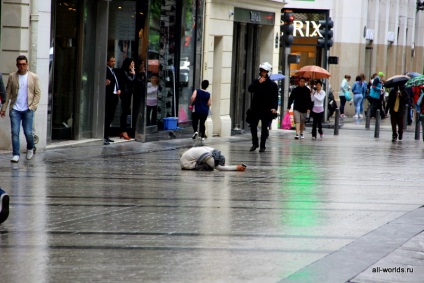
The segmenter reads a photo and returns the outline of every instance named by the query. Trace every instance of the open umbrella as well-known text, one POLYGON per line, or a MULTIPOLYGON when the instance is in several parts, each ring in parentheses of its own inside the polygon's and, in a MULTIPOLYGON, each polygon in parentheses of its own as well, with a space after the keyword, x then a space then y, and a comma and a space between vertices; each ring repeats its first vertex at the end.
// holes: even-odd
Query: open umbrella
POLYGON ((402 86, 411 78, 405 75, 396 75, 387 79, 383 86, 389 88, 398 86, 402 86))
POLYGON ((422 74, 415 72, 408 72, 405 74, 411 78, 413 78, 417 77, 422 76, 422 74))
POLYGON ((270 79, 275 81, 276 80, 281 80, 285 78, 285 76, 281 74, 271 74, 270 79))
POLYGON ((406 82, 405 87, 407 88, 411 87, 424 85, 424 75, 420 75, 422 76, 415 77, 410 79, 406 82))
POLYGON ((305 66, 298 70, 296 73, 297 76, 301 76, 306 78, 317 79, 328 78, 332 75, 326 70, 318 66, 312 65, 307 65, 309 66, 305 66))

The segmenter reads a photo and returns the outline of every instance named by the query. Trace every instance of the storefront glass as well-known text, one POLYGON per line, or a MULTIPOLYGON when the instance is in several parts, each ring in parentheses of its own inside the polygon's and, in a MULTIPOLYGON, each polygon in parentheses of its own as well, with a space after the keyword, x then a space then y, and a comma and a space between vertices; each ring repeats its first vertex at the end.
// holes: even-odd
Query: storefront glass
POLYGON ((52 1, 52 24, 53 28, 52 32, 50 54, 50 75, 49 98, 49 111, 48 116, 50 137, 54 140, 70 139, 74 138, 74 119, 76 97, 78 88, 77 89, 78 49, 80 42, 79 34, 80 30, 79 20, 80 21, 81 8, 80 1, 74 0, 67 1, 63 0, 52 1))
POLYGON ((76 113, 80 114, 74 118, 75 122, 78 126, 76 134, 80 138, 90 138, 94 136, 93 131, 94 124, 93 109, 98 102, 92 92, 97 88, 95 86, 97 69, 100 67, 96 66, 94 52, 97 52, 92 48, 97 44, 95 43, 96 37, 96 23, 97 5, 96 1, 85 0, 82 17, 82 35, 81 64, 82 68, 80 76, 81 80, 78 85, 81 92, 77 96, 78 98, 76 106, 76 113))
MULTIPOLYGON (((167 117, 179 117, 180 126, 188 125, 191 119, 191 114, 188 110, 189 99, 193 90, 200 82, 202 37, 203 1, 195 0, 152 0, 148 1, 124 0, 113 0, 109 2, 84 0, 52 0, 52 25, 49 98, 49 138, 56 140, 100 137, 102 132, 103 110, 99 111, 104 105, 104 97, 100 92, 104 92, 103 66, 106 71, 106 56, 113 55, 116 59, 115 68, 121 68, 125 58, 132 58, 135 64, 136 76, 133 87, 130 110, 125 120, 128 134, 133 137, 138 133, 143 136, 164 128, 163 119, 167 117), (156 104, 154 108, 156 113, 156 119, 152 119, 153 111, 150 111, 150 122, 146 118, 146 108, 148 83, 153 74, 157 75, 159 82, 156 94, 156 104)), ((112 136, 117 136, 121 127, 121 101, 117 108, 111 131, 112 136)))
POLYGON ((173 117, 178 117, 178 124, 181 128, 187 125, 191 119, 191 114, 188 108, 191 94, 194 88, 199 86, 200 82, 201 47, 203 20, 203 1, 193 0, 178 1, 174 0, 150 0, 149 22, 147 64, 147 106, 146 121, 147 131, 154 131, 168 128, 164 123, 164 118, 173 117), (151 81, 151 77, 158 78, 158 88, 151 81), (155 91, 156 95, 151 94, 155 91))

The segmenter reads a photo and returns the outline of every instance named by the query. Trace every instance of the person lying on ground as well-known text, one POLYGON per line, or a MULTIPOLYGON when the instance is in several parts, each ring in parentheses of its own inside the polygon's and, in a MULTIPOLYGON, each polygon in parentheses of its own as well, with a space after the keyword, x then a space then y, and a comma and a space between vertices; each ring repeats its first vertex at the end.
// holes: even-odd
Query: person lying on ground
POLYGON ((204 146, 202 147, 193 147, 184 152, 181 156, 180 161, 181 169, 188 170, 211 171, 215 169, 222 171, 245 171, 247 166, 243 164, 235 165, 225 165, 225 158, 220 151, 211 147, 204 146))

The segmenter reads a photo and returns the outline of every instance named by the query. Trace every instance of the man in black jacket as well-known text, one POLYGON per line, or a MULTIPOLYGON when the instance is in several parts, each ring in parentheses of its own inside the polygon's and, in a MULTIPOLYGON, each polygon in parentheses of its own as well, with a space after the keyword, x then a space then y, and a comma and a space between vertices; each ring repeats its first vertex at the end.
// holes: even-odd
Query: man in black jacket
POLYGON ((307 112, 311 107, 311 92, 309 88, 305 85, 306 81, 305 77, 300 77, 299 82, 299 86, 293 89, 291 93, 289 98, 287 111, 288 113, 290 109, 293 102, 294 103, 293 107, 294 111, 293 116, 294 114, 294 120, 296 124, 296 134, 295 139, 304 139, 303 131, 304 131, 307 112))
POLYGON ((119 85, 118 78, 117 69, 114 68, 116 61, 112 55, 107 58, 106 81, 106 91, 105 114, 104 137, 104 145, 108 145, 114 141, 109 138, 110 130, 110 124, 113 122, 117 105, 119 101, 119 96, 121 92, 119 85))
POLYGON ((262 129, 261 131, 260 152, 264 152, 266 148, 265 146, 266 140, 269 135, 268 125, 276 115, 278 104, 278 87, 276 83, 269 79, 272 71, 272 67, 267 61, 259 66, 260 73, 260 77, 254 80, 248 88, 249 92, 253 93, 251 105, 251 112, 252 118, 250 123, 252 139, 252 146, 249 151, 255 151, 259 146, 257 127, 260 120, 261 122, 262 129))

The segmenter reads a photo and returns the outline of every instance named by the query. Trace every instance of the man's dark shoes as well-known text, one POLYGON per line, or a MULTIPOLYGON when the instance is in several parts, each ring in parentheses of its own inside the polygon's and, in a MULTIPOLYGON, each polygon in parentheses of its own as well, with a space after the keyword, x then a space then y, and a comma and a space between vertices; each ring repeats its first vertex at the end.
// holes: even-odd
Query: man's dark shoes
POLYGON ((104 140, 110 143, 113 142, 115 141, 113 139, 112 141, 109 137, 105 137, 104 140))
POLYGON ((1 188, 0 190, 0 223, 2 223, 8 218, 9 212, 9 204, 10 198, 1 188))
POLYGON ((399 133, 398 137, 399 141, 401 141, 403 137, 403 133, 399 133))
POLYGON ((265 152, 266 147, 265 149, 265 147, 261 147, 259 151, 260 152, 265 152))
POLYGON ((104 145, 110 145, 110 144, 105 137, 104 141, 104 145))
MULTIPOLYGON (((392 137, 392 142, 396 142, 397 138, 397 134, 393 134, 392 137)), ((400 138, 401 140, 401 137, 400 138)))
POLYGON ((252 145, 252 148, 251 146, 250 151, 254 151, 259 147, 256 145, 252 145))

